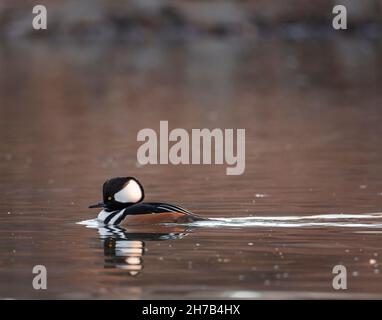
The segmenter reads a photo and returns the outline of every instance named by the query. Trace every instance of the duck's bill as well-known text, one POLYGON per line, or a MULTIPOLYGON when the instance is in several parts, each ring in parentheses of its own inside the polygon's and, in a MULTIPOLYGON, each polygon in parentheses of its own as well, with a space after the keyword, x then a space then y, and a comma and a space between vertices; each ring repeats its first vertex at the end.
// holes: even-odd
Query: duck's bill
POLYGON ((94 204, 89 206, 88 208, 101 208, 105 207, 105 204, 102 202, 98 202, 100 203, 94 204))

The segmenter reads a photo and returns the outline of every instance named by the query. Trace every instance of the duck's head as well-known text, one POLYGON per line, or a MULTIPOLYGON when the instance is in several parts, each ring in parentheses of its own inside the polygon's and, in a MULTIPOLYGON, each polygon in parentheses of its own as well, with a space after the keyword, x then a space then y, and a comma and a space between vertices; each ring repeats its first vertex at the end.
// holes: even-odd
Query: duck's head
POLYGON ((115 210, 119 210, 140 202, 144 199, 144 191, 142 186, 139 181, 132 177, 118 177, 107 180, 103 185, 103 201, 93 205, 89 206, 89 208, 103 208, 111 211, 115 210))

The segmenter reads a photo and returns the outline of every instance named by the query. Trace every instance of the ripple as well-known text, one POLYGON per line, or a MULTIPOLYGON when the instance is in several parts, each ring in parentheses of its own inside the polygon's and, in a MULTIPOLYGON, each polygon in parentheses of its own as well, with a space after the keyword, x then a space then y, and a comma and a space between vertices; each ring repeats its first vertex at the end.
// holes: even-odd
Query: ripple
MULTIPOLYGON (((183 225, 208 228, 231 227, 262 227, 293 228, 316 227, 338 227, 361 228, 382 228, 382 213, 367 213, 365 214, 326 214, 318 215, 296 216, 267 216, 227 218, 214 218, 204 221, 199 221, 183 225), (379 219, 381 220, 376 222, 375 220, 379 219)), ((82 221, 76 223, 91 228, 97 228, 102 226, 99 221, 95 219, 82 221)), ((175 225, 173 224, 164 224, 167 225, 175 225)))
POLYGON ((382 228, 382 217, 382 213, 369 213, 365 214, 327 214, 303 216, 269 216, 226 218, 216 218, 206 221, 200 221, 192 223, 193 226, 214 228, 219 227, 267 227, 288 228, 321 227, 332 227, 369 228, 382 228), (381 221, 376 223, 375 219, 381 219, 381 221))

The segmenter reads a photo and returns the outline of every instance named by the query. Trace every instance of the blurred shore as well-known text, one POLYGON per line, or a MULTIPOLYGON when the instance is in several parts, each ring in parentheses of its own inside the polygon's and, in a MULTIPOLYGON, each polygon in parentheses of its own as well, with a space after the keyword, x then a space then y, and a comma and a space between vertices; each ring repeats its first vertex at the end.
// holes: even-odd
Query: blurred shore
POLYGON ((305 40, 310 38, 355 35, 373 39, 382 39, 382 0, 344 0, 339 3, 346 6, 348 14, 348 31, 335 31, 332 27, 332 9, 337 3, 333 0, 307 1, 297 0, 283 1, 279 0, 271 1, 260 0, 254 1, 223 1, 147 0, 134 1, 78 0, 61 1, 53 0, 45 3, 40 1, 8 1, 0 2, 0 41, 6 41, 23 38, 35 38, 82 40, 86 39, 97 40, 112 40, 134 42, 142 42, 156 40, 184 41, 201 35, 246 37, 258 38, 281 37, 290 39, 305 40), (48 11, 48 29, 42 32, 31 29, 33 5, 44 4, 48 11))

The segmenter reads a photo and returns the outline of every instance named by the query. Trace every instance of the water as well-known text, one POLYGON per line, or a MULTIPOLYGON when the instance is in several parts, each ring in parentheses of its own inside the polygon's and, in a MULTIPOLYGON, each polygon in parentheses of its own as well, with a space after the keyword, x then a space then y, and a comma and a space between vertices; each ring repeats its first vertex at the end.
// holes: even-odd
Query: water
POLYGON ((382 206, 381 91, 381 46, 374 43, 350 38, 337 41, 318 43, 291 43, 279 41, 247 43, 212 40, 202 40, 175 46, 155 44, 138 46, 90 44, 44 44, 36 42, 2 46, 0 53, 0 298, 118 298, 129 299, 152 298, 381 298, 382 206), (136 163, 136 133, 143 128, 159 129, 159 120, 169 120, 169 128, 246 128, 246 171, 242 176, 225 176, 225 166, 202 165, 182 166, 163 165, 142 167, 136 163), (174 225, 121 228, 77 223, 95 218, 98 212, 86 208, 101 198, 101 186, 105 178, 127 174, 137 177, 145 187, 146 200, 175 203, 214 220, 187 225, 174 225), (339 263, 347 267, 349 289, 339 292, 332 289, 332 268, 339 263), (32 288, 32 267, 38 264, 46 265, 48 272, 48 291, 37 291, 32 288))

